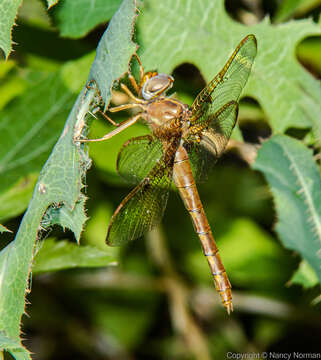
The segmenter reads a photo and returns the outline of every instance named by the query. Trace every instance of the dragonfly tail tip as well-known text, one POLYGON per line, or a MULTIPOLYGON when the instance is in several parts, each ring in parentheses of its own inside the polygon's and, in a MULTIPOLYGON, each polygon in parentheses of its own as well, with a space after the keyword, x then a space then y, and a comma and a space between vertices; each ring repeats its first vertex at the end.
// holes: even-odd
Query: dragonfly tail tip
POLYGON ((229 303, 225 305, 228 315, 232 314, 230 313, 233 312, 233 305, 231 301, 230 303, 229 303))

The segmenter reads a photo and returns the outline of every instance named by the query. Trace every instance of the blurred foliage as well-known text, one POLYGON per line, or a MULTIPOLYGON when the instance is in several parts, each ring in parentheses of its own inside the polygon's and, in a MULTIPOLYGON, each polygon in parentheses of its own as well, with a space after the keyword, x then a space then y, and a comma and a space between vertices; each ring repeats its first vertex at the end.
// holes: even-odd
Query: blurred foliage
POLYGON ((305 287, 307 288, 315 286, 318 282, 318 279, 316 275, 314 270, 311 267, 306 261, 302 261, 300 264, 298 269, 290 280, 291 284, 300 284, 305 287))
MULTIPOLYGON (((187 212, 173 187, 161 229, 136 242, 120 248, 106 248, 105 239, 109 219, 122 198, 129 192, 130 186, 118 177, 115 168, 117 152, 128 138, 149 133, 146 126, 138 123, 109 141, 91 144, 88 151, 93 163, 84 184, 87 213, 82 212, 82 206, 73 211, 60 203, 50 206, 45 217, 33 218, 34 226, 43 229, 37 234, 41 240, 33 251, 33 237, 25 238, 20 247, 21 252, 12 253, 14 233, 2 232, 1 274, 5 273, 10 263, 20 258, 28 242, 30 258, 34 250, 32 284, 29 278, 26 312, 30 316, 22 318, 23 343, 35 359, 225 359, 227 352, 319 352, 321 329, 320 305, 317 301, 320 291, 316 269, 321 264, 315 253, 320 246, 320 185, 319 157, 321 93, 320 27, 309 18, 320 19, 320 2, 308 0, 292 1, 226 1, 230 14, 226 13, 222 1, 195 3, 191 7, 183 0, 175 2, 146 0, 141 2, 134 37, 147 70, 156 68, 163 72, 175 73, 175 94, 189 105, 205 84, 223 65, 231 51, 245 34, 254 33, 258 39, 259 50, 251 78, 241 101, 238 132, 229 150, 218 163, 206 182, 199 184, 199 191, 233 287, 235 313, 227 317, 214 290, 209 271, 187 212), (249 166, 249 152, 259 149, 259 156, 254 167, 261 170, 266 178, 249 166), (79 238, 85 216, 89 218, 78 247, 74 239, 79 238), (279 132, 289 135, 274 136, 261 147, 262 140, 279 132), (291 162, 286 154, 290 149, 296 160, 291 162), (261 19, 269 14, 273 24, 261 19), (282 242, 287 246, 299 252, 294 253, 284 248, 282 242), (299 16, 301 21, 284 22, 299 16), (63 229, 57 223, 75 232, 63 229)), ((12 31, 14 48, 9 60, 0 62, 0 220, 9 230, 16 231, 30 199, 37 178, 61 132, 77 96, 86 82, 98 43, 109 21, 121 2, 117 0, 97 2, 64 0, 56 1, 24 0, 12 31)), ((2 282, 11 301, 4 311, 0 323, 10 323, 17 303, 23 306, 24 298, 18 295, 15 277, 20 277, 20 286, 23 290, 27 280, 16 267, 10 283, 2 282)), ((10 50, 10 33, 20 1, 1 2, 0 7, 7 6, 8 15, 0 17, 0 46, 6 56, 10 50)), ((108 98, 110 81, 118 77, 101 60, 95 63, 104 97, 108 98)), ((101 56, 108 53, 116 64, 130 56, 124 53, 126 30, 119 29, 121 46, 101 47, 101 56)), ((101 137, 112 128, 98 113, 91 123, 89 137, 101 137)), ((15 338, 1 331, 0 348, 17 349, 20 345, 15 338)), ((29 354, 15 351, 15 359, 27 359, 29 354)), ((66 181, 62 190, 70 193, 71 181, 66 181)), ((127 113, 113 117, 118 121, 126 119, 127 113)), ((112 101, 121 101, 117 91, 112 101)), ((55 179, 59 171, 53 170, 51 178, 55 179)), ((26 254, 25 267, 31 268, 26 254)), ((0 224, 0 232, 7 230, 0 224)))
POLYGON ((287 20, 288 18, 298 16, 303 14, 303 15, 312 10, 315 8, 320 7, 321 3, 321 1, 319 0, 285 0, 281 2, 280 1, 280 6, 278 8, 274 17, 275 22, 279 22, 287 20))
POLYGON ((96 247, 88 246, 79 246, 76 244, 71 243, 67 240, 63 240, 57 241, 52 238, 44 240, 39 246, 38 252, 33 265, 33 274, 44 272, 56 271, 76 267, 97 267, 104 266, 109 263, 115 262, 116 258, 111 249, 109 249, 109 254, 105 251, 100 250, 96 247))

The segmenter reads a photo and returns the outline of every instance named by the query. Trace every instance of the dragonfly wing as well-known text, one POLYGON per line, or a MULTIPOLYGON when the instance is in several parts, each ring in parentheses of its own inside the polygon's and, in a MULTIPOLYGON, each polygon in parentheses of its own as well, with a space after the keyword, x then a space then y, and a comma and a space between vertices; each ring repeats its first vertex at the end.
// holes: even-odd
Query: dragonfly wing
POLYGON ((190 121, 192 125, 197 126, 207 121, 208 116, 217 112, 225 104, 231 101, 236 101, 239 99, 241 92, 245 85, 249 76, 251 69, 257 50, 257 45, 255 35, 248 35, 239 44, 221 71, 216 76, 199 94, 196 98, 191 107, 192 113, 190 121))
POLYGON ((213 153, 209 152, 205 147, 198 142, 194 141, 188 141, 184 143, 184 147, 188 153, 189 161, 191 165, 193 176, 197 183, 202 182, 207 180, 207 176, 211 167, 213 167, 217 160, 213 153))
POLYGON ((129 241, 140 237, 150 230, 161 221, 166 207, 170 185, 172 178, 173 163, 176 150, 170 154, 166 153, 157 163, 149 173, 138 186, 132 190, 128 196, 123 200, 116 210, 112 217, 108 230, 106 241, 108 245, 120 245, 129 241))
POLYGON ((184 145, 187 150, 195 179, 199 181, 206 177, 207 173, 214 165, 223 152, 227 144, 237 120, 238 110, 238 103, 234 101, 230 101, 224 105, 214 114, 208 117, 205 124, 206 128, 201 132, 199 142, 195 141, 187 141, 184 145))
POLYGON ((238 103, 235 101, 230 101, 224 105, 213 115, 209 116, 207 120, 208 124, 208 127, 202 131, 201 136, 200 144, 203 146, 217 158, 221 156, 228 142, 232 132, 237 120, 238 110, 238 103))
POLYGON ((163 147, 161 142, 156 137, 149 135, 136 137, 127 141, 122 147, 118 155, 117 162, 117 171, 119 175, 127 181, 136 184, 142 181, 153 168, 163 155, 163 147))

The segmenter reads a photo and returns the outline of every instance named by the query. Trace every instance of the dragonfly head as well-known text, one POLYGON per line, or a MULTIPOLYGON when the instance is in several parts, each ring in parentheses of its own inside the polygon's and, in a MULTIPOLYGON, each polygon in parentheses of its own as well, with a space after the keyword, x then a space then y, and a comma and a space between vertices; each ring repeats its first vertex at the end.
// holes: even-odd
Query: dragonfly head
POLYGON ((165 74, 154 72, 147 72, 144 76, 141 83, 141 95, 145 100, 149 100, 157 97, 164 93, 169 89, 172 87, 174 80, 172 76, 165 74))

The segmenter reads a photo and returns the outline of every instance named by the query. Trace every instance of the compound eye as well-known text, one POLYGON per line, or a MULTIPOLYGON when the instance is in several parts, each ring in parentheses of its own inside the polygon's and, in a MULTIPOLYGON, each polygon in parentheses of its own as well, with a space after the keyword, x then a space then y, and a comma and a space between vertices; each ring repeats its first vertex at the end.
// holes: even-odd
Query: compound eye
POLYGON ((143 86, 142 91, 142 95, 144 99, 148 100, 156 97, 160 95, 170 88, 172 86, 174 79, 170 76, 166 74, 159 74, 155 76, 154 76, 147 80, 143 86))
POLYGON ((168 79, 164 77, 157 76, 157 78, 153 78, 151 79, 148 87, 147 90, 148 91, 152 93, 155 93, 167 88, 168 84, 168 79))

